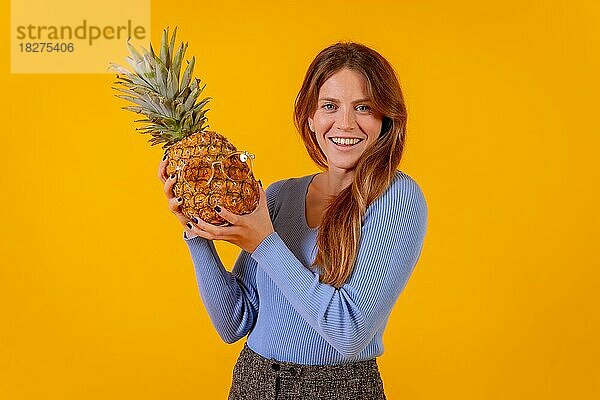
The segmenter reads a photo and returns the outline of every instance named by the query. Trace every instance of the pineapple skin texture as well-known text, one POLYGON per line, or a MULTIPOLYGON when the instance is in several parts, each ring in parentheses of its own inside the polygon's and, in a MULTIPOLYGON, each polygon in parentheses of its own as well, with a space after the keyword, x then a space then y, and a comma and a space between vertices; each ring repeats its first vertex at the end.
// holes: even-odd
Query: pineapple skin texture
MULTIPOLYGON (((198 168, 199 161, 211 163, 225 159, 227 155, 238 150, 225 137, 215 131, 201 131, 188 136, 168 147, 168 163, 166 169, 168 175, 175 174, 179 175, 173 187, 173 192, 176 197, 182 197, 183 201, 180 207, 182 213, 190 219, 194 216, 214 225, 221 226, 232 225, 215 212, 214 206, 220 205, 235 214, 242 215, 253 212, 258 206, 260 196, 259 185, 252 172, 243 181, 234 181, 225 175, 220 165, 215 165, 212 181, 207 184, 211 174, 211 168, 198 168)), ((232 170, 230 175, 235 176, 232 170)))

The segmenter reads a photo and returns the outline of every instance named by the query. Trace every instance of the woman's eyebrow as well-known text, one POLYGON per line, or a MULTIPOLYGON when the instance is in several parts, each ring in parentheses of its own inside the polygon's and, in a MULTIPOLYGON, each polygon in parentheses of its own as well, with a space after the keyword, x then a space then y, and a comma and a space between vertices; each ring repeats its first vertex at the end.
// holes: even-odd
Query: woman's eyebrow
MULTIPOLYGON (((334 98, 328 97, 323 97, 318 99, 320 101, 325 101, 340 102, 339 100, 334 98)), ((359 99, 352 102, 354 104, 362 102, 368 102, 372 101, 368 98, 362 98, 364 99, 359 99)))

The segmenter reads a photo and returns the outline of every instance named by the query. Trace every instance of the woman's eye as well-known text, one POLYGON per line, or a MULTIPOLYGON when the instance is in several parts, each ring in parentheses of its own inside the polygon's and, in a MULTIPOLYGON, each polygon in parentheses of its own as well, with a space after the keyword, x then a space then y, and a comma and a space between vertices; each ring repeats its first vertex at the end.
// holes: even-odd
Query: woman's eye
POLYGON ((334 106, 333 104, 329 103, 325 104, 324 103, 323 108, 325 108, 327 110, 333 110, 333 108, 326 108, 329 106, 334 106))
POLYGON ((364 107, 364 109, 360 111, 366 111, 370 110, 370 107, 366 105, 360 105, 359 108, 362 107, 364 107))

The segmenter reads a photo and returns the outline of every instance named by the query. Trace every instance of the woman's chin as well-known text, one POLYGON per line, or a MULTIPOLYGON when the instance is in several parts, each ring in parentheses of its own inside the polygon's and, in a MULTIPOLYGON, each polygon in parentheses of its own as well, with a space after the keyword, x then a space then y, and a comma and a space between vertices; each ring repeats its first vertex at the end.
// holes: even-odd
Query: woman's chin
POLYGON ((357 164, 357 160, 349 160, 345 159, 345 160, 328 159, 328 169, 330 170, 334 169, 339 170, 352 170, 355 168, 357 164))

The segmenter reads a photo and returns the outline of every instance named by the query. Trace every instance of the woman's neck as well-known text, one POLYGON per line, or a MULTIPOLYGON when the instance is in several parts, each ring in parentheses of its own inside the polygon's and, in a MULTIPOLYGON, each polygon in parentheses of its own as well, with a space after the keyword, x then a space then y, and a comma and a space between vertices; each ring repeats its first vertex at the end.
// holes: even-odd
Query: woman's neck
POLYGON ((336 196, 345 188, 352 184, 354 174, 354 170, 335 170, 329 169, 319 174, 318 174, 316 178, 320 178, 317 182, 317 187, 318 191, 327 196, 336 196))

